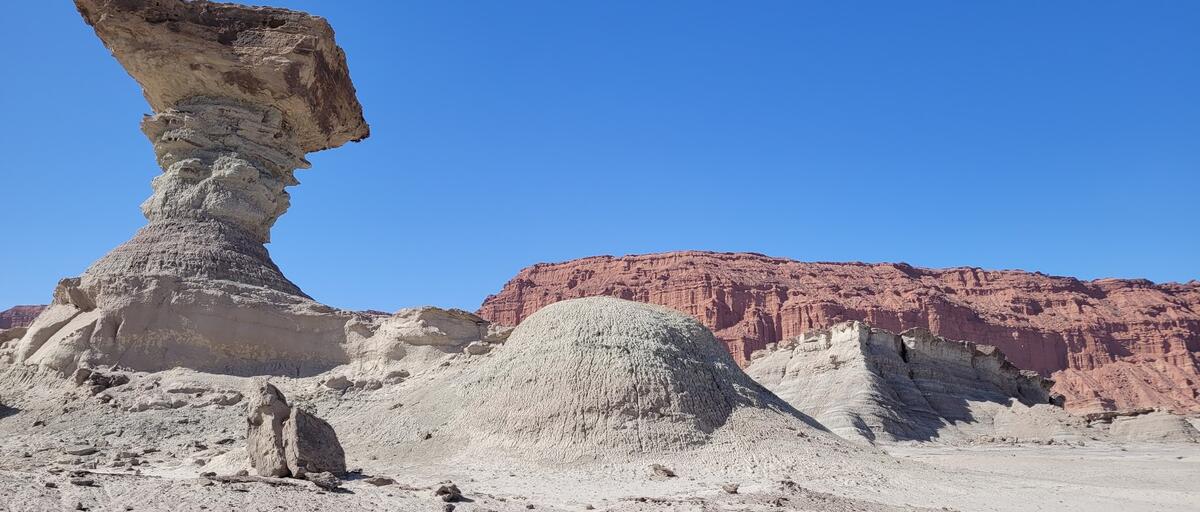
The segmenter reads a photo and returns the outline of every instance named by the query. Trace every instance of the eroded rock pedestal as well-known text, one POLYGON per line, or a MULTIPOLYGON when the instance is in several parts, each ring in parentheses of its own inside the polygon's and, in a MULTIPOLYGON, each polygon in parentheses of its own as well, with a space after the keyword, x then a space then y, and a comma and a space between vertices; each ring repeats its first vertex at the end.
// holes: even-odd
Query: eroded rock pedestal
POLYGON ((153 194, 141 206, 149 223, 130 240, 95 262, 81 277, 60 282, 52 306, 36 320, 18 346, 17 359, 70 372, 74 367, 114 364, 150 371, 179 366, 232 373, 310 374, 348 361, 344 348, 356 316, 314 302, 280 272, 265 248, 273 224, 289 208, 288 186, 297 185, 293 170, 308 167, 304 154, 362 139, 369 135, 341 50, 334 41, 332 29, 324 19, 289 10, 174 0, 76 0, 77 9, 116 58, 141 85, 154 113, 143 120, 142 129, 152 143, 163 173, 153 180, 153 194))

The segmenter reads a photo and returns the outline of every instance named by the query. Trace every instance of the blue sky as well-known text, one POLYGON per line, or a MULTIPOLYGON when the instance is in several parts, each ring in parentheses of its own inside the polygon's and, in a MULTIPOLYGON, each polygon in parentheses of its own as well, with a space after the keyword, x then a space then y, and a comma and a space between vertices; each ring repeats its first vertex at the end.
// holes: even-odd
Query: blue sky
MULTIPOLYGON (((345 51, 373 136, 361 143, 310 155, 313 169, 300 172, 291 207, 273 231, 272 256, 290 278, 318 300, 341 307, 385 309, 431 304, 472 309, 526 264, 595 255, 693 249, 758 252, 806 261, 904 261, 916 265, 1012 268, 1083 277, 1143 277, 1158 281, 1186 281, 1200 277, 1200 2, 935 2, 301 1, 279 0, 274 3, 328 17, 345 51)), ((137 123, 148 108, 135 85, 66 1, 13 3, 0 20, 0 44, 8 49, 0 96, 5 122, 0 123, 0 217, 5 223, 0 261, 0 309, 10 304, 47 302, 56 279, 77 274, 145 223, 138 209, 158 168, 137 123)))

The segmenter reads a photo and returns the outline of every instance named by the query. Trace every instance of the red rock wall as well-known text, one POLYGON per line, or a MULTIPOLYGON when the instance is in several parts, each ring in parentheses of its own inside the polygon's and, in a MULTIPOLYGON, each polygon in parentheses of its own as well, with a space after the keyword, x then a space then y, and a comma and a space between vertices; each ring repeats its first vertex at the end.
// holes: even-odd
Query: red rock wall
POLYGON ((38 305, 21 305, 4 311, 0 311, 0 329, 6 329, 16 327, 26 327, 44 310, 46 306, 38 305))
POLYGON ((1080 280, 1019 271, 991 271, 974 268, 922 269, 902 264, 807 263, 752 254, 679 252, 621 257, 604 256, 527 267, 482 305, 479 315, 498 324, 515 325, 541 307, 565 299, 601 294, 664 305, 693 315, 710 327, 741 363, 764 345, 847 320, 860 320, 894 332, 924 326, 943 337, 996 345, 1019 367, 1036 370, 1056 380, 1055 391, 1066 396, 1068 408, 1079 412, 1159 406, 1181 411, 1200 411, 1200 282, 1158 285, 1144 280, 1080 280))

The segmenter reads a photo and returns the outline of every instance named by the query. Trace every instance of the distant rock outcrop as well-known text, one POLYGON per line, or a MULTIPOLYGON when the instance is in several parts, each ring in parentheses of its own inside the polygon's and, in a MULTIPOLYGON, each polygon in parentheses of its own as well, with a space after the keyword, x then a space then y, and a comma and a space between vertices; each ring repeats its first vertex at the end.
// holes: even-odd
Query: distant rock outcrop
POLYGON ((19 305, 0 312, 0 330, 15 328, 28 327, 34 320, 47 306, 43 305, 19 305))
POLYGON ((1156 284, 1143 280, 1106 279, 1089 281, 1018 271, 991 271, 974 268, 922 269, 903 264, 807 263, 746 253, 715 253, 692 251, 621 257, 603 256, 527 267, 481 305, 480 316, 502 325, 516 325, 546 304, 577 297, 611 296, 668 306, 698 318, 723 341, 742 365, 752 352, 774 343, 851 319, 897 332, 920 326, 947 338, 969 340, 999 347, 1017 367, 1035 370, 1056 381, 1055 391, 1065 396, 1068 409, 1079 412, 1156 407, 1179 411, 1200 411, 1200 283, 1156 284))
POLYGON ((1016 369, 995 347, 942 339, 921 328, 897 334, 852 321, 802 335, 755 353, 746 372, 770 390, 844 438, 871 441, 955 441, 981 439, 1052 440, 1056 436, 1072 436, 1061 423, 1071 423, 1071 419, 1061 408, 1061 397, 1050 393, 1051 382, 1031 371, 1016 369))

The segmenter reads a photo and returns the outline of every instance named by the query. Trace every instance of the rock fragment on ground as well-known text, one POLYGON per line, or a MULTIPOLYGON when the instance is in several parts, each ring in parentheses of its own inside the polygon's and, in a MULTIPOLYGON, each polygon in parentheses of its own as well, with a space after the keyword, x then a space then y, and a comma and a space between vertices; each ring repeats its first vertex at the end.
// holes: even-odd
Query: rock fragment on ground
POLYGON ((307 473, 329 473, 336 476, 346 473, 345 455, 335 432, 328 423, 303 409, 289 405, 282 393, 273 385, 263 382, 258 387, 248 403, 247 420, 247 448, 251 465, 259 476, 304 478, 307 473))
POLYGON ((434 492, 434 495, 445 502, 456 502, 462 500, 463 496, 457 485, 451 482, 445 482, 437 487, 434 492))

